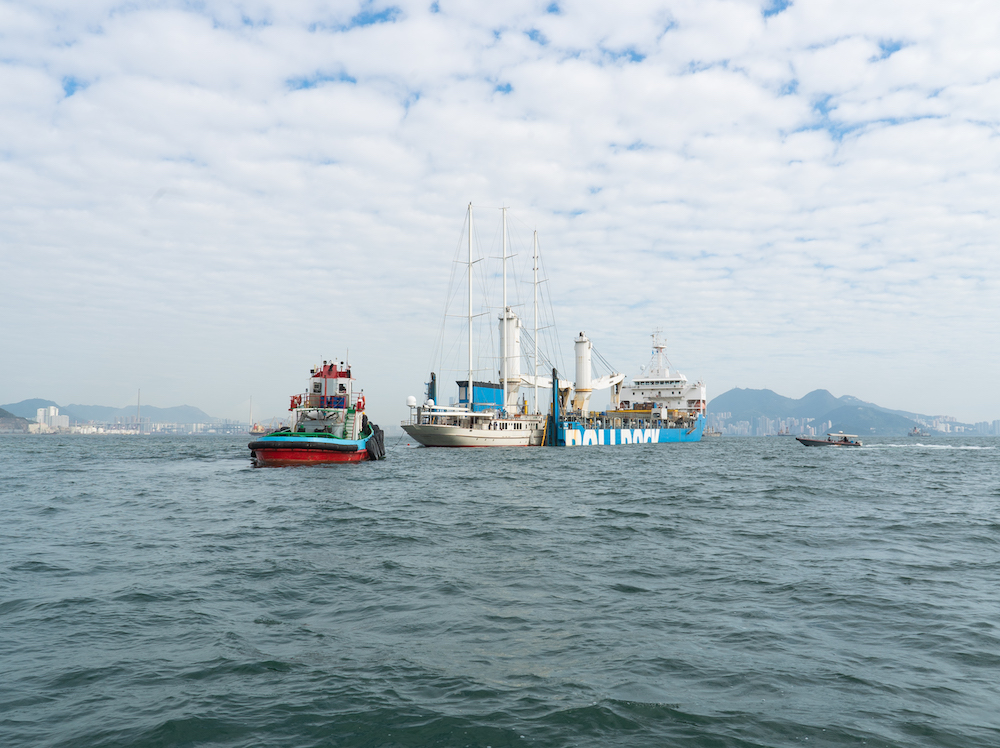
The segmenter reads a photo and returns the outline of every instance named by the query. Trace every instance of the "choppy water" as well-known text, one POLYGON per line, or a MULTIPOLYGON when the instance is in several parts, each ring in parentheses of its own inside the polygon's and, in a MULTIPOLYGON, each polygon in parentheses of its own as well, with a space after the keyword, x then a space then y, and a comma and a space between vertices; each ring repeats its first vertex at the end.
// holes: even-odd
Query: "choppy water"
POLYGON ((324 468, 250 469, 244 438, 6 437, 0 448, 0 746, 713 746, 1000 746, 1000 440, 883 440, 859 450, 806 449, 787 439, 715 439, 692 445, 567 449, 475 450, 392 449, 385 462, 324 468))

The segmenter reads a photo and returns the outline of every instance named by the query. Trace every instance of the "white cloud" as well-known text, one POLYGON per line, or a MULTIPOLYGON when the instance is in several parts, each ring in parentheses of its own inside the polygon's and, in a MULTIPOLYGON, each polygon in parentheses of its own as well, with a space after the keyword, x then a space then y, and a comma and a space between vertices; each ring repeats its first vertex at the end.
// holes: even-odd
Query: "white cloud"
MULTIPOLYGON (((278 413, 310 364, 349 350, 377 418, 394 421, 425 379, 466 203, 511 205, 523 223, 540 231, 563 337, 585 328, 603 353, 629 372, 643 362, 649 330, 665 328, 676 365, 718 394, 732 386, 769 387, 793 396, 821 386, 892 406, 976 418, 1000 418, 1000 399, 992 382, 998 362, 998 263, 996 255, 1000 103, 1000 10, 989 3, 933 4, 798 2, 767 18, 756 2, 585 2, 484 4, 443 0, 432 3, 224 3, 0 2, 0 261, 4 402, 32 396, 123 405, 140 386, 155 405, 189 402, 217 415, 239 417, 251 392, 258 409, 278 413)), ((482 209, 480 231, 487 240, 495 230, 482 209)))

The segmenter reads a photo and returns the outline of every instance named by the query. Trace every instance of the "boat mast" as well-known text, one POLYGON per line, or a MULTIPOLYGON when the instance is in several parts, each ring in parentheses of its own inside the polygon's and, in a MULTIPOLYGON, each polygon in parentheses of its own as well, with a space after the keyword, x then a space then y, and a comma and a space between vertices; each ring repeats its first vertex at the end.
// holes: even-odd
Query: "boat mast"
POLYGON ((537 230, 535 230, 533 236, 534 263, 533 264, 533 292, 534 296, 533 300, 534 336, 534 353, 533 357, 534 391, 533 402, 537 413, 540 413, 538 402, 538 300, 537 296, 538 282, 538 253, 537 230))
POLYGON ((472 269, 473 261, 472 252, 473 230, 473 220, 472 203, 470 202, 468 208, 469 227, 468 246, 468 380, 467 395, 469 412, 473 411, 473 396, 474 392, 473 375, 473 339, 472 323, 473 319, 472 300, 472 269))
POLYGON ((507 281, 506 272, 507 250, 507 230, 506 207, 502 207, 503 278, 502 287, 502 365, 501 369, 502 393, 502 414, 507 415, 507 364, 508 342, 507 338, 509 333, 507 319, 507 281))

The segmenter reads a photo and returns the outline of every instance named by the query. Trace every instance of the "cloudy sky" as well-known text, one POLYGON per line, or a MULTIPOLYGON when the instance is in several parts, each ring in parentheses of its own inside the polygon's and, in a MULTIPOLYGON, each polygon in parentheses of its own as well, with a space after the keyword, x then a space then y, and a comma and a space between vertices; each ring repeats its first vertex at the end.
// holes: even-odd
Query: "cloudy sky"
POLYGON ((220 417, 244 417, 251 394, 259 415, 278 415, 318 360, 349 355, 377 420, 396 421, 427 378, 467 203, 482 205, 480 235, 487 255, 499 204, 540 235, 564 351, 581 329, 618 368, 632 374, 648 359, 649 332, 662 327, 674 365, 717 395, 732 387, 770 388, 794 398, 820 387, 892 407, 975 420, 1000 418, 1000 270, 997 198, 1000 194, 1000 6, 996 2, 712 0, 359 2, 0 1, 0 403, 37 396, 67 403, 127 405, 140 387, 149 405, 192 404, 220 417))

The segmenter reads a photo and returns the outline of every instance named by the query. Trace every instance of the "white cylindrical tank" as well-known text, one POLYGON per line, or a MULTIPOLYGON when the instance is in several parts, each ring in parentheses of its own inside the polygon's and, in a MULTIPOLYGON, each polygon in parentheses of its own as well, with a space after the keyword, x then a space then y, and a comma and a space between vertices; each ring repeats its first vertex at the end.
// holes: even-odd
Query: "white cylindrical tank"
POLYGON ((576 379, 575 386, 576 394, 573 401, 575 409, 580 410, 584 416, 588 413, 589 401, 592 389, 592 343, 582 330, 575 342, 576 366, 576 379))
POLYGON ((575 341, 576 365, 576 390, 591 390, 592 374, 592 364, 591 357, 592 343, 587 337, 585 333, 581 331, 578 337, 575 341))
POLYGON ((521 376, 521 352, 520 341, 521 321, 511 308, 508 306, 500 320, 500 356, 499 369, 500 377, 506 380, 507 406, 514 406, 517 402, 521 376))

